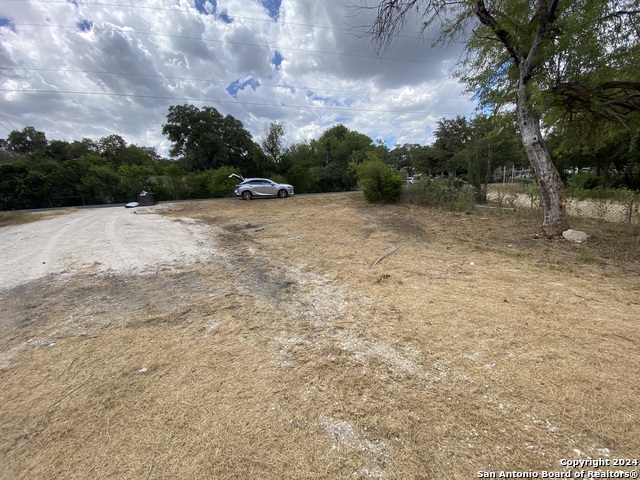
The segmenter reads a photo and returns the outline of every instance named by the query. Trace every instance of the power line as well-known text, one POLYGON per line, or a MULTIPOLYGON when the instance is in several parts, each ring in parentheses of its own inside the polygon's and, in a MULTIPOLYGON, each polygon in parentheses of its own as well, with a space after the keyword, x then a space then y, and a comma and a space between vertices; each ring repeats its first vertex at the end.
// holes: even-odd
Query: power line
MULTIPOLYGON (((239 15, 233 15, 213 13, 209 14, 217 19, 228 20, 244 20, 268 23, 273 24, 298 26, 338 31, 348 33, 358 33, 363 35, 367 35, 367 27, 362 25, 357 32, 355 27, 346 28, 324 25, 311 24, 278 20, 250 17, 239 15)), ((168 11, 177 13, 194 14, 193 10, 186 10, 179 8, 175 8, 159 6, 136 5, 115 3, 109 3, 85 1, 79 2, 69 2, 69 0, 30 0, 30 3, 51 4, 65 4, 74 3, 78 6, 89 6, 112 7, 147 10, 164 11, 168 11)), ((416 40, 436 40, 435 38, 413 35, 397 35, 398 38, 404 38, 416 40)), ((24 2, 24 0, 0 0, 6 2, 24 2)), ((454 42, 457 43, 465 43, 463 42, 454 42)))
MULTIPOLYGON (((5 117, 0 112, 0 117, 6 122, 15 130, 17 130, 17 128, 5 117)), ((6 126, 5 127, 6 129, 6 126)))
MULTIPOLYGON (((4 67, 0 66, 0 70, 14 70, 44 72, 77 73, 104 75, 126 76, 148 78, 157 78, 169 80, 173 80, 215 83, 225 85, 231 82, 222 80, 182 77, 159 75, 119 72, 115 72, 95 70, 69 69, 39 68, 13 67, 4 67)), ((304 86, 269 84, 262 84, 261 82, 260 87, 274 88, 293 89, 300 90, 333 92, 363 95, 379 95, 383 93, 381 92, 335 89, 319 88, 304 86)), ((431 98, 444 99, 451 99, 472 100, 472 97, 459 97, 435 96, 431 98)))
MULTIPOLYGON (((288 47, 242 42, 195 37, 184 35, 167 34, 135 30, 131 29, 130 31, 139 35, 143 35, 200 41, 204 42, 245 46, 263 48, 286 51, 293 51, 319 54, 372 59, 380 61, 386 60, 412 63, 445 65, 453 63, 451 62, 432 61, 391 57, 382 57, 371 55, 367 55, 325 51, 288 47)), ((44 28, 56 28, 77 30, 78 26, 46 24, 26 23, 18 23, 14 22, 13 25, 18 26, 22 26, 44 28)), ((92 30, 108 32, 120 32, 120 30, 113 28, 106 28, 91 26, 92 30)))
MULTIPOLYGON (((200 102, 247 105, 251 106, 274 107, 305 109, 362 112, 369 112, 407 114, 436 115, 455 115, 460 113, 444 112, 437 112, 398 110, 371 109, 348 107, 334 107, 301 105, 283 104, 229 100, 206 99, 187 97, 177 97, 154 95, 148 95, 117 93, 95 92, 69 91, 29 89, 6 89, 2 88, 0 92, 15 93, 58 94, 66 94, 115 97, 136 98, 166 100, 178 100, 192 102, 200 102)), ((468 115, 467 112, 461 115, 468 115)))

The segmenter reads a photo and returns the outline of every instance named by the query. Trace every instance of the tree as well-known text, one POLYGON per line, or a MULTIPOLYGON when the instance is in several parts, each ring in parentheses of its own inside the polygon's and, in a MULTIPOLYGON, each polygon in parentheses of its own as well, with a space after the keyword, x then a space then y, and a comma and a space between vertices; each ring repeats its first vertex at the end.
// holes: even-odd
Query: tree
POLYGON ((487 187, 492 178, 494 169, 499 166, 513 165, 518 166, 527 166, 528 162, 526 154, 523 149, 522 145, 518 140, 515 123, 512 114, 506 115, 479 115, 473 118, 470 122, 471 139, 467 144, 464 154, 466 159, 467 179, 474 188, 477 200, 483 203, 486 199, 487 187))
POLYGON ((121 157, 127 147, 126 141, 119 135, 114 134, 101 138, 98 143, 99 152, 101 156, 109 160, 114 166, 118 166, 121 162, 121 157))
POLYGON ((449 177, 455 177, 460 170, 465 169, 467 163, 464 154, 465 151, 471 138, 471 128, 464 116, 458 116, 454 119, 441 119, 434 133, 436 139, 434 143, 432 152, 436 155, 438 159, 437 170, 445 171, 449 172, 449 177))
POLYGON ((273 121, 269 125, 262 137, 261 145, 264 151, 271 159, 276 166, 280 165, 280 162, 282 158, 284 146, 284 141, 283 139, 285 132, 283 123, 273 121))
POLYGON ((250 134, 244 127, 242 123, 231 115, 223 116, 214 107, 205 107, 201 109, 189 104, 168 107, 167 123, 163 125, 162 132, 173 143, 169 154, 173 157, 181 157, 182 163, 188 171, 197 170, 216 169, 222 166, 234 166, 241 170, 251 167, 253 153, 255 149, 255 145, 250 134))
POLYGON ((82 141, 75 141, 70 144, 68 150, 67 158, 72 160, 75 159, 90 155, 98 155, 100 152, 100 148, 92 139, 84 137, 82 141))
POLYGON ((44 155, 47 145, 46 133, 35 130, 34 127, 28 126, 21 131, 14 130, 9 133, 7 139, 8 148, 13 152, 32 156, 33 157, 41 157, 44 155))
POLYGON ((311 142, 318 164, 311 172, 321 190, 319 191, 343 191, 350 190, 357 184, 355 176, 348 166, 351 161, 363 161, 367 153, 376 149, 371 138, 359 132, 350 130, 342 124, 338 124, 325 131, 318 140, 311 142))
POLYGON ((62 162, 68 158, 69 143, 65 141, 57 140, 51 140, 48 144, 44 155, 48 158, 58 162, 62 162))
POLYGON ((435 153, 433 145, 425 145, 417 148, 412 151, 412 167, 415 172, 430 176, 435 173, 439 172, 438 167, 438 159, 435 153))
POLYGON ((414 154, 421 146, 417 144, 404 144, 402 145, 398 145, 386 155, 385 163, 392 165, 398 170, 402 170, 409 175, 413 175, 414 165, 413 167, 414 159, 414 154))
MULTIPOLYGON (((469 54, 460 74, 461 78, 484 105, 503 106, 507 103, 515 103, 521 141, 536 175, 544 211, 542 229, 547 236, 558 236, 566 227, 566 210, 564 189, 560 175, 552 160, 542 134, 541 122, 546 103, 555 97, 552 86, 562 85, 566 80, 583 78, 603 65, 601 58, 615 61, 609 70, 609 78, 619 72, 615 69, 633 54, 637 60, 638 24, 637 1, 583 0, 570 1, 552 0, 384 0, 377 6, 377 18, 370 30, 378 49, 388 46, 398 33, 409 15, 417 12, 423 18, 423 30, 438 24, 441 28, 437 41, 444 42, 473 29, 466 45, 469 54), (618 28, 621 24, 629 24, 634 28, 630 36, 618 28), (575 37, 587 40, 587 48, 576 46, 575 37)), ((633 90, 633 84, 625 85, 633 90)))
POLYGON ((297 193, 307 193, 315 191, 311 177, 308 169, 315 164, 314 151, 309 142, 304 142, 297 144, 292 144, 285 148, 281 162, 284 170, 284 174, 288 183, 293 184, 297 193))

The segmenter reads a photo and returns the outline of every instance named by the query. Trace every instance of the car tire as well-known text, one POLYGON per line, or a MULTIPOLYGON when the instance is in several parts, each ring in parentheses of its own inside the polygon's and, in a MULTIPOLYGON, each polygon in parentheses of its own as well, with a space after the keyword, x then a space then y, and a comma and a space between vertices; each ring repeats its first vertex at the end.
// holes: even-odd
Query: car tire
POLYGON ((242 192, 242 198, 245 200, 251 200, 252 198, 252 194, 249 190, 242 192))
POLYGON ((288 190, 282 189, 278 191, 278 197, 281 198, 287 198, 289 195, 287 191, 288 190))

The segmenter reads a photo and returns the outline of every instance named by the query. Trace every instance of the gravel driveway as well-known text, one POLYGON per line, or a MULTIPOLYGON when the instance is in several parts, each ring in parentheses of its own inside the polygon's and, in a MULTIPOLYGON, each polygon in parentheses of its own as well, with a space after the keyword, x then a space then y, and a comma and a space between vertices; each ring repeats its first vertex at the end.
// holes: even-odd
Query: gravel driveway
POLYGON ((147 214, 168 207, 164 205, 131 210, 120 207, 85 209, 28 224, 0 228, 0 290, 8 289, 51 274, 71 274, 81 272, 128 273, 146 273, 201 261, 213 253, 211 229, 190 219, 175 220, 159 215, 147 214))

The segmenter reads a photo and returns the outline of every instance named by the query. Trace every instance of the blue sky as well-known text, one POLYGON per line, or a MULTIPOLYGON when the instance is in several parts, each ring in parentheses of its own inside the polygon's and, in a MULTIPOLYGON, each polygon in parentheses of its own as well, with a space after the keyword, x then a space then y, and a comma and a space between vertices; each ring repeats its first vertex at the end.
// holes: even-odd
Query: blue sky
POLYGON ((461 43, 432 50, 430 39, 418 40, 418 18, 409 21, 392 47, 378 56, 362 30, 372 22, 372 11, 353 9, 354 2, 343 0, 312 2, 303 0, 142 0, 134 2, 115 0, 20 1, 0 0, 0 135, 4 137, 12 130, 32 126, 46 133, 49 139, 79 140, 87 136, 96 140, 113 133, 121 135, 127 142, 156 148, 164 155, 170 146, 161 132, 170 105, 191 103, 199 107, 212 106, 241 120, 257 142, 272 120, 284 123, 287 143, 310 140, 337 123, 388 143, 431 143, 434 124, 441 118, 472 114, 475 106, 450 73, 461 55, 461 43))

